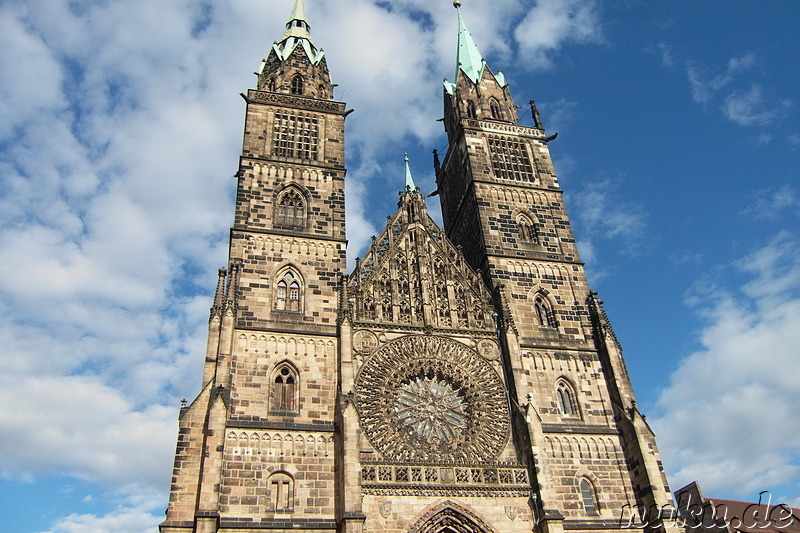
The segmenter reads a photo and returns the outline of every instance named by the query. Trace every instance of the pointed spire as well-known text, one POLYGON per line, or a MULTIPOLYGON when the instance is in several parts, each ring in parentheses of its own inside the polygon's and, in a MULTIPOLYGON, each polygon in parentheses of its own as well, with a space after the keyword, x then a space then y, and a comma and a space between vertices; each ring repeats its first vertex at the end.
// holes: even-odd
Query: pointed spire
POLYGON ((461 2, 458 0, 452 2, 458 13, 458 47, 456 77, 457 80, 459 70, 463 71, 467 77, 477 84, 480 79, 486 64, 483 57, 465 23, 461 11, 461 2))
POLYGON ((304 0, 295 0, 295 4, 289 20, 286 25, 286 30, 283 36, 282 40, 292 37, 300 39, 307 39, 313 43, 310 33, 310 26, 307 21, 304 0))
MULTIPOLYGON (((295 0, 294 8, 286 25, 286 29, 280 41, 274 44, 273 48, 277 56, 281 60, 287 60, 296 47, 301 46, 313 64, 318 64, 324 56, 324 52, 316 47, 311 36, 310 29, 310 25, 308 24, 304 0, 295 0)), ((264 67, 262 64, 262 72, 264 67)))
POLYGON ((408 191, 412 191, 416 190, 416 188, 411 172, 408 155, 407 153, 404 154, 405 170, 405 189, 408 191))

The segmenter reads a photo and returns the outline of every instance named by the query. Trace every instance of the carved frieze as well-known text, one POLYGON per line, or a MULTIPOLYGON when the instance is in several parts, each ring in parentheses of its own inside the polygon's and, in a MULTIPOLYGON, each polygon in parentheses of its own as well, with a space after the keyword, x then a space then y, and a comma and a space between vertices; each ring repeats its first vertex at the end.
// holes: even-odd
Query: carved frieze
POLYGON ((341 113, 344 112, 344 103, 310 98, 305 98, 296 96, 251 90, 248 93, 248 99, 253 102, 272 104, 283 106, 296 107, 324 111, 341 113))

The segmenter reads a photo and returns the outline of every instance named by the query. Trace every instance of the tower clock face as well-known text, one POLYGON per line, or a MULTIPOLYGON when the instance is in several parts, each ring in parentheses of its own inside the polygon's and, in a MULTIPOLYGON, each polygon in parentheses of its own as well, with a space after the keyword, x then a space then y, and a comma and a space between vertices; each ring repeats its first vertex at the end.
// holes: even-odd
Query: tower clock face
POLYGON ((356 399, 362 426, 369 441, 385 458, 393 460, 451 462, 495 460, 508 440, 509 419, 504 385, 490 364, 468 346, 448 338, 424 335, 402 337, 389 343, 374 353, 361 369, 356 380, 356 399))

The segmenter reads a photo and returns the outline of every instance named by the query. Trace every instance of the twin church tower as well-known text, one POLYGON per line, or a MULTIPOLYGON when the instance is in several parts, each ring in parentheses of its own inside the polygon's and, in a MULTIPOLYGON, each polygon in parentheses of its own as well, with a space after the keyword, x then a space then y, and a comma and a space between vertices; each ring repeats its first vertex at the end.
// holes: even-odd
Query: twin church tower
POLYGON ((434 162, 445 229, 433 222, 408 170, 398 209, 350 274, 346 272, 345 199, 345 104, 336 101, 324 53, 313 42, 303 0, 297 0, 282 39, 273 45, 259 75, 257 89, 246 93, 246 115, 228 267, 220 271, 210 319, 202 387, 197 399, 181 409, 170 501, 160 533, 194 533, 284 531, 359 533, 475 533, 658 530, 666 525, 630 520, 633 509, 669 507, 671 500, 653 434, 638 411, 619 345, 596 295, 589 289, 549 153, 548 138, 534 109, 535 127, 521 126, 505 76, 491 72, 459 13, 457 78, 444 84, 444 122, 450 149, 434 162))

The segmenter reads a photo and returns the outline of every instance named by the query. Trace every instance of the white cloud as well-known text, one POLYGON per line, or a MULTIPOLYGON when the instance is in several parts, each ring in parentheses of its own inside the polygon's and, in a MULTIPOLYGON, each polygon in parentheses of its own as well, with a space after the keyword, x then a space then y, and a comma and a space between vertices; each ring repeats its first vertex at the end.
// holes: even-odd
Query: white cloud
POLYGON ((646 217, 640 206, 623 199, 617 190, 619 185, 610 179, 599 182, 593 183, 574 196, 574 203, 578 210, 576 215, 580 222, 582 229, 582 234, 587 235, 591 238, 616 239, 621 240, 630 252, 639 241, 646 226, 646 217))
POLYGON ((722 109, 728 119, 742 126, 766 126, 780 117, 781 112, 792 105, 790 101, 785 101, 775 106, 770 105, 765 102, 761 85, 755 84, 745 91, 736 91, 726 96, 722 109))
POLYGON ((675 62, 674 54, 672 48, 669 44, 663 42, 658 44, 658 48, 661 56, 663 66, 674 66, 675 62))
POLYGON ((148 406, 138 411, 121 393, 89 376, 26 378, 16 383, 4 382, 0 394, 4 408, 0 414, 0 424, 6 436, 0 443, 0 466, 34 474, 48 472, 63 473, 109 486, 135 484, 143 487, 164 489, 168 486, 172 453, 177 432, 177 407, 148 406))
MULTIPOLYGON (((737 80, 745 73, 753 69, 757 64, 756 55, 751 52, 739 57, 734 57, 728 60, 727 67, 723 73, 709 78, 704 69, 695 63, 691 63, 686 67, 694 101, 701 104, 709 104, 718 98, 722 100, 720 109, 728 120, 741 126, 757 126, 764 127, 772 124, 784 116, 787 109, 793 106, 794 102, 788 99, 777 102, 769 102, 763 93, 762 85, 752 82, 748 88, 736 88, 737 80)), ((764 132, 754 137, 754 142, 763 145, 767 144, 773 139, 770 134, 764 132)))
POLYGON ((720 90, 724 88, 734 81, 734 75, 745 71, 752 67, 755 63, 755 54, 748 53, 741 57, 733 57, 728 62, 727 68, 724 73, 718 75, 707 79, 704 70, 700 68, 697 64, 692 63, 687 67, 687 72, 692 90, 693 97, 696 102, 705 104, 710 102, 720 90))
POLYGON ((103 515, 99 516, 92 514, 72 514, 58 520, 46 531, 40 533, 152 533, 163 519, 154 514, 164 507, 164 502, 160 500, 160 495, 150 494, 143 496, 130 496, 123 498, 113 510, 103 515))
POLYGON ((788 212, 800 216, 800 198, 797 192, 793 188, 786 186, 775 189, 767 189, 759 191, 754 195, 752 204, 744 211, 744 215, 766 220, 777 220, 788 212))
POLYGON ((594 0, 539 0, 528 13, 516 29, 514 34, 529 65, 536 68, 546 68, 552 66, 552 54, 567 42, 586 43, 602 43, 603 37, 598 6, 594 0))
POLYGON ((800 399, 800 388, 793 370, 800 362, 796 347, 800 341, 800 242, 787 234, 781 234, 770 243, 737 263, 736 267, 752 278, 737 291, 723 291, 713 280, 698 288, 694 301, 701 304, 701 316, 707 321, 700 338, 702 348, 684 360, 671 377, 659 400, 661 416, 651 420, 659 435, 659 445, 674 484, 680 486, 699 479, 708 494, 725 490, 741 497, 786 483, 795 483, 800 467, 797 458, 800 451, 800 425, 795 412, 800 399))

